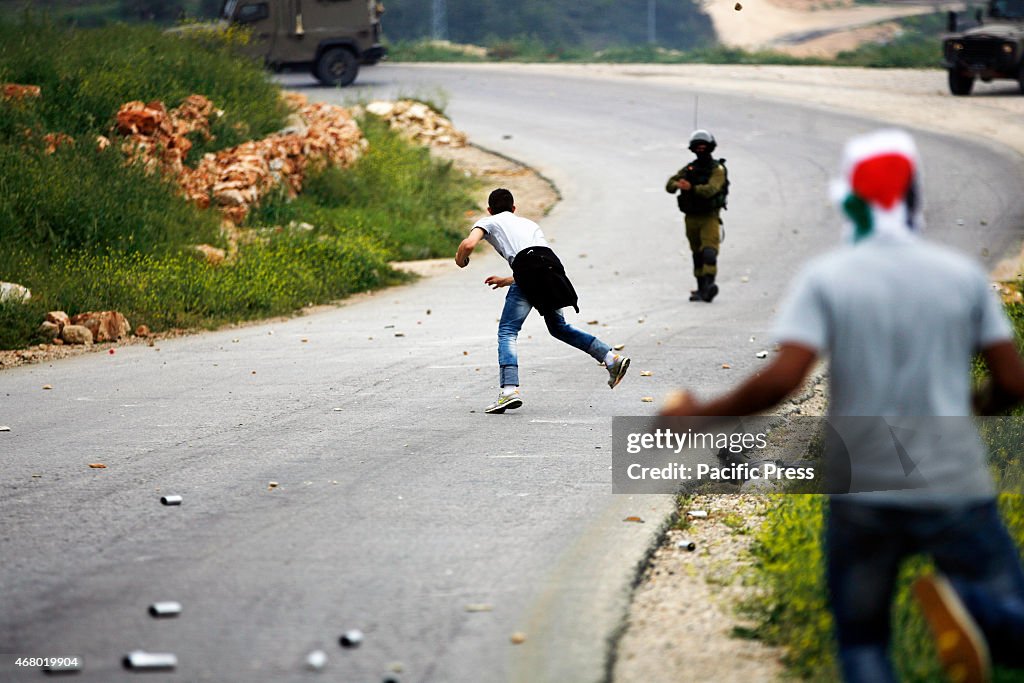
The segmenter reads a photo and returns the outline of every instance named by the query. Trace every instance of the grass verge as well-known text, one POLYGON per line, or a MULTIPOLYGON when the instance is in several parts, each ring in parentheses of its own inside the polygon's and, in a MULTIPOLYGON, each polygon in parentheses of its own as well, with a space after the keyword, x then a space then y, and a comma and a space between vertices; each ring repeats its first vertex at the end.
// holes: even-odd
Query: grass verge
POLYGON ((191 93, 205 94, 226 112, 213 124, 213 140, 195 140, 201 154, 280 129, 287 113, 278 89, 257 65, 234 54, 230 39, 167 35, 140 25, 75 30, 28 18, 18 25, 0 25, 0 81, 42 86, 42 97, 0 100, 0 252, 0 279, 28 286, 33 294, 29 304, 0 303, 0 348, 22 348, 39 341, 35 333, 46 311, 120 310, 135 326, 145 324, 153 330, 204 327, 279 315, 408 279, 388 266, 389 261, 451 255, 462 236, 467 211, 475 208, 473 181, 371 117, 361 122, 372 147, 352 169, 325 168, 307 177, 307 191, 295 201, 272 197, 249 216, 250 237, 231 260, 215 266, 194 257, 191 245, 221 242, 218 213, 186 203, 172 182, 127 164, 110 129, 119 106, 130 100, 162 100, 170 108, 191 93), (109 134, 116 144, 98 151, 95 136, 109 134), (56 149, 48 149, 47 134, 66 135, 56 149))
POLYGON ((898 36, 886 43, 867 43, 854 50, 841 52, 833 58, 813 57, 796 57, 772 50, 753 51, 716 45, 707 45, 684 51, 669 49, 647 44, 612 47, 596 51, 578 46, 551 46, 530 38, 521 38, 494 40, 481 47, 460 45, 428 40, 397 42, 389 45, 389 60, 397 62, 486 62, 637 63, 670 64, 753 64, 853 66, 883 68, 938 68, 941 61, 941 36, 945 30, 946 14, 939 12, 895 20, 901 26, 898 36))

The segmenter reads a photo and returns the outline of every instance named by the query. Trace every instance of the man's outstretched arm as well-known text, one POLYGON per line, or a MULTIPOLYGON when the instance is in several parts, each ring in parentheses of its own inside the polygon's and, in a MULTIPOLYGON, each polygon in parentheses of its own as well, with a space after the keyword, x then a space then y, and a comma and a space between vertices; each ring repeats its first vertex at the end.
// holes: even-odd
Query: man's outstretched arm
POLYGON ((456 264, 461 268, 467 267, 469 261, 469 256, 483 237, 485 233, 483 229, 478 227, 474 227, 466 238, 459 245, 455 258, 456 264))
POLYGON ((662 408, 661 416, 739 416, 759 413, 779 403, 801 386, 812 368, 817 355, 813 349, 797 344, 782 344, 776 357, 766 369, 750 377, 733 390, 716 399, 701 403, 685 392, 670 398, 662 408))

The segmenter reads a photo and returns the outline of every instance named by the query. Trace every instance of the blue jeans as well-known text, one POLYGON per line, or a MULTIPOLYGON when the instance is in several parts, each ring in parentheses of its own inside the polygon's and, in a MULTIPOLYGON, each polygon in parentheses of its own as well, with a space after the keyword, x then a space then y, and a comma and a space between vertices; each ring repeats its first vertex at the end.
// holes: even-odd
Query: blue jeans
POLYGON ((833 498, 830 503, 825 531, 828 592, 835 623, 844 680, 848 683, 885 683, 897 680, 889 655, 890 627, 890 606, 901 560, 920 552, 932 557, 938 570, 946 576, 985 635, 994 661, 1009 666, 1024 666, 1021 645, 1024 641, 1024 581, 1018 549, 1003 525, 994 501, 949 509, 924 509, 868 504, 833 498))
MULTIPOLYGON (((498 327, 498 357, 501 386, 519 386, 518 368, 517 341, 518 334, 532 307, 515 283, 509 286, 498 327)), ((592 335, 573 327, 567 323, 560 311, 553 311, 544 316, 548 331, 553 337, 587 353, 599 362, 603 362, 607 354, 611 350, 609 346, 592 335)))

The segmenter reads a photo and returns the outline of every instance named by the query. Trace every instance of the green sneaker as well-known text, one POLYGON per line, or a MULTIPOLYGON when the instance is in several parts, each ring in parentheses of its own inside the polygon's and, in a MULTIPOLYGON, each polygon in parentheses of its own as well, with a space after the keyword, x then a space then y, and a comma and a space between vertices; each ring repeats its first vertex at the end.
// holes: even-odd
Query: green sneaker
POLYGON ((499 394, 498 400, 486 407, 484 412, 488 414, 501 414, 508 410, 519 408, 523 405, 523 401, 517 388, 517 390, 510 394, 499 394))
POLYGON ((614 389, 619 383, 625 375, 631 360, 627 357, 615 355, 611 364, 607 368, 609 375, 608 384, 610 388, 614 389))

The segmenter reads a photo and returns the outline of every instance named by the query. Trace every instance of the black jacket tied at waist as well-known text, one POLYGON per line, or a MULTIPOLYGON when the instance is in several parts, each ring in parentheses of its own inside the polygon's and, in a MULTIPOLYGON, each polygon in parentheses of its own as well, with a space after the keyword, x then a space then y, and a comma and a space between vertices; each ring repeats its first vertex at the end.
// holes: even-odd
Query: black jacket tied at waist
POLYGON ((527 248, 517 253, 512 262, 513 277, 529 303, 543 315, 571 305, 578 313, 578 296, 559 259, 549 247, 536 246, 527 248))

